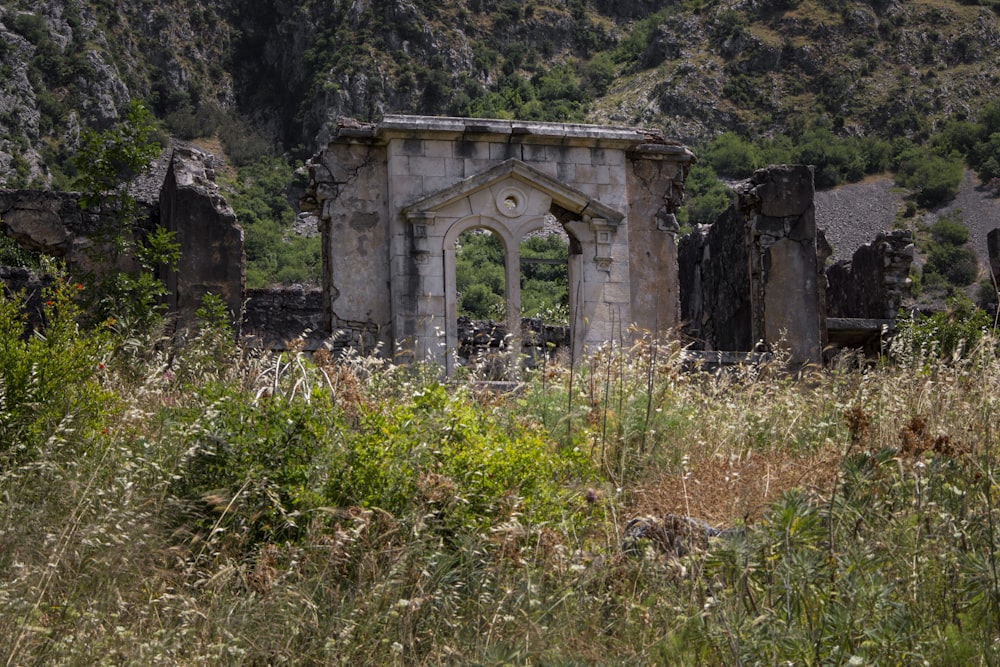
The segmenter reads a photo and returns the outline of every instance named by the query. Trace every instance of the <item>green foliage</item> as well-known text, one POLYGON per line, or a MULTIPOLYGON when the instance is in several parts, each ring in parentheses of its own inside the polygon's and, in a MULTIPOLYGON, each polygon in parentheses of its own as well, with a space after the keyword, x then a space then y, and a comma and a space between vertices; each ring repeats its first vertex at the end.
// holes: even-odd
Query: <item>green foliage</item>
POLYGON ((763 156, 759 148, 732 132, 726 132, 713 139, 709 144, 699 151, 700 158, 718 174, 733 178, 747 178, 756 170, 764 166, 763 156))
POLYGON ((0 266, 21 267, 38 271, 41 267, 41 261, 42 257, 39 253, 26 249, 13 239, 5 235, 0 234, 0 266))
POLYGON ((979 264, 975 252, 966 245, 969 238, 968 228, 961 222, 961 212, 957 211, 953 216, 941 216, 930 228, 931 240, 925 244, 924 250, 927 256, 927 261, 924 268, 924 287, 940 288, 945 291, 970 285, 977 279, 979 272, 979 264))
POLYGON ((538 317, 549 318, 556 313, 568 313, 568 244, 566 239, 556 234, 530 236, 521 243, 520 252, 522 260, 529 258, 551 260, 559 263, 554 264, 521 262, 521 312, 523 317, 538 317))
POLYGON ((700 224, 712 224, 724 212, 728 209, 732 200, 732 194, 729 188, 722 183, 711 166, 699 163, 691 167, 686 184, 684 203, 678 212, 678 220, 682 225, 690 227, 700 224))
POLYGON ((158 156, 162 148, 156 141, 156 126, 151 112, 138 101, 132 101, 123 121, 100 133, 90 128, 85 129, 81 135, 81 146, 72 161, 77 173, 76 186, 84 195, 84 205, 89 208, 100 203, 110 204, 123 216, 134 215, 134 201, 127 191, 133 179, 149 170, 152 160, 158 156))
POLYGON ((993 328, 994 322, 984 310, 977 308, 965 295, 957 295, 949 301, 947 310, 928 315, 917 313, 899 319, 897 323, 898 331, 891 346, 896 357, 908 359, 914 358, 921 359, 949 358, 957 354, 967 353, 977 345, 985 333, 993 328))
POLYGON ((459 295, 458 314, 476 319, 502 319, 505 300, 505 279, 504 264, 505 252, 502 242, 498 236, 481 230, 471 230, 461 234, 456 245, 456 289, 459 295))
POLYGON ((192 450, 173 492, 188 499, 212 497, 212 502, 227 506, 224 516, 207 515, 201 528, 235 534, 241 547, 264 541, 301 539, 308 524, 308 516, 327 507, 361 507, 377 509, 407 521, 424 521, 435 531, 482 530, 510 519, 512 512, 533 523, 558 517, 565 493, 561 488, 568 475, 587 477, 587 461, 576 453, 558 453, 540 434, 499 414, 484 413, 463 392, 450 392, 434 381, 410 388, 406 396, 364 407, 347 423, 328 391, 314 391, 308 396, 285 395, 254 403, 219 387, 218 412, 203 443, 192 450))
POLYGON ((532 523, 557 518, 564 500, 561 485, 569 474, 587 476, 585 459, 572 452, 559 453, 540 434, 508 420, 500 414, 476 410, 463 393, 451 394, 441 385, 432 383, 418 389, 411 399, 365 416, 345 453, 346 459, 335 464, 326 487, 327 498, 337 506, 356 504, 384 509, 396 515, 408 515, 425 502, 435 509, 434 522, 443 522, 449 529, 482 528, 507 520, 514 511, 532 523))
POLYGON ((946 157, 934 154, 925 149, 915 147, 901 153, 896 160, 896 181, 904 187, 914 190, 917 203, 922 206, 928 208, 942 204, 955 197, 961 182, 963 167, 961 159, 954 154, 946 157))
MULTIPOLYGON (((499 237, 483 230, 470 230, 461 235, 456 246, 456 288, 459 294, 458 314, 475 319, 503 319, 505 303, 505 251, 499 237)), ((564 313, 568 308, 568 242, 562 237, 554 234, 529 236, 520 245, 521 258, 549 260, 558 263, 543 263, 521 262, 521 313, 523 317, 547 317, 555 313, 564 313)))
POLYGON ((76 182, 82 193, 81 205, 87 208, 98 208, 109 220, 96 238, 99 242, 93 249, 95 265, 102 268, 83 279, 88 283, 89 315, 97 321, 115 322, 120 330, 131 333, 150 332, 160 320, 163 309, 162 298, 168 293, 159 275, 162 269, 173 269, 179 259, 179 251, 173 233, 159 227, 147 233, 138 232, 138 206, 130 191, 133 179, 150 169, 151 161, 160 154, 161 147, 155 140, 157 132, 151 112, 138 102, 133 101, 124 120, 101 133, 88 129, 82 134, 80 150, 72 159, 77 175, 76 182), (123 271, 119 265, 120 255, 130 256, 137 268, 123 271))
POLYGON ((25 314, 28 304, 22 295, 8 297, 0 293, 0 470, 7 470, 14 465, 34 461, 69 438, 85 444, 100 438, 104 418, 111 413, 114 401, 101 387, 97 373, 110 343, 106 330, 81 332, 77 322, 81 314, 77 302, 84 285, 69 282, 61 268, 47 260, 44 266, 52 277, 52 284, 43 290, 40 316, 42 321, 36 330, 30 330, 25 314))
POLYGON ((955 216, 941 216, 930 226, 930 231, 935 241, 939 243, 954 246, 960 246, 968 242, 969 238, 969 230, 961 221, 961 212, 959 211, 955 216))
POLYGON ((319 236, 302 236, 295 234, 293 227, 295 219, 294 212, 288 200, 287 192, 295 177, 293 169, 284 159, 275 157, 261 157, 239 170, 235 179, 229 183, 232 189, 229 200, 244 231, 244 248, 247 260, 247 286, 253 288, 263 287, 274 284, 319 284, 322 269, 321 240, 319 236))

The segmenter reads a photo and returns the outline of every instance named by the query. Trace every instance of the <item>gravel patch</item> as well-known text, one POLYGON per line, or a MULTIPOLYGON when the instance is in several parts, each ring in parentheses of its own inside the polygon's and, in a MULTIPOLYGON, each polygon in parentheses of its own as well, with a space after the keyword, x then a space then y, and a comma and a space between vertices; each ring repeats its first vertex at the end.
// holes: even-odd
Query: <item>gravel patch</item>
POLYGON ((892 178, 881 178, 860 183, 847 185, 831 190, 815 192, 816 226, 825 231, 827 240, 834 249, 832 261, 850 259, 856 249, 862 245, 871 242, 879 232, 891 230, 897 214, 903 205, 903 195, 896 191, 892 178))
MULTIPOLYGON (((885 177, 815 193, 817 227, 825 230, 827 239, 834 249, 833 261, 848 259, 860 245, 871 242, 878 232, 892 229, 897 213, 903 206, 903 194, 897 191, 891 178, 885 177)), ((939 209, 924 214, 921 222, 929 226, 939 217, 961 211, 961 220, 970 229, 970 242, 984 268, 988 267, 987 235, 989 231, 1000 226, 1000 200, 981 184, 973 172, 967 171, 955 199, 939 209)))

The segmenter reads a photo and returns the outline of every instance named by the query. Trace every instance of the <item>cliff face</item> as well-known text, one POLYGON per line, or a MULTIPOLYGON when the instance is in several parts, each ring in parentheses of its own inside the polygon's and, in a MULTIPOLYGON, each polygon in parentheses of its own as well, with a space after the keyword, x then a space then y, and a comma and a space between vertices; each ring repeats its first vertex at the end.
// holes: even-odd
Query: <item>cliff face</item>
POLYGON ((920 136, 945 117, 973 115, 1000 82, 1000 30, 995 9, 949 1, 704 0, 698 3, 639 0, 538 0, 528 3, 494 0, 461 0, 449 4, 424 0, 166 0, 154 4, 147 0, 9 0, 0 9, 0 186, 51 185, 48 166, 59 163, 74 150, 81 126, 107 126, 131 97, 145 100, 171 131, 215 113, 250 119, 253 126, 287 150, 308 154, 324 143, 338 116, 372 119, 386 113, 520 115, 529 119, 562 119, 660 126, 688 142, 729 129, 756 135, 780 132, 802 112, 827 114, 844 133, 920 136))

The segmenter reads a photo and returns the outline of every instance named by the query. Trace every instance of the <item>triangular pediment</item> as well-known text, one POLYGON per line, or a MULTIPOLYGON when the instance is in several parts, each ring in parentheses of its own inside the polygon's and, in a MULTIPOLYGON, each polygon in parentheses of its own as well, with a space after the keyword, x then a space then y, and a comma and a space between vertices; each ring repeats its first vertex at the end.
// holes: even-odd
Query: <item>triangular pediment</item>
POLYGON ((466 197, 479 191, 493 186, 506 179, 513 179, 550 197, 555 205, 574 214, 602 220, 611 225, 618 225, 623 218, 622 214, 584 193, 561 182, 516 158, 511 158, 489 169, 416 201, 403 209, 403 214, 410 220, 433 218, 435 213, 466 197))

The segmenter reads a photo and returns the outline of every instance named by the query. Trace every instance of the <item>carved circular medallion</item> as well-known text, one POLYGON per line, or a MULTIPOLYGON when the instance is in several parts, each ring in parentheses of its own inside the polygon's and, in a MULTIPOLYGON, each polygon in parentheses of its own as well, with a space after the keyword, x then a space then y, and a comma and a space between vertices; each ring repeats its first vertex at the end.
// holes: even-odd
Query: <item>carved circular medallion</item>
POLYGON ((515 187, 508 187, 503 189, 497 194, 496 201, 496 205, 499 212, 503 215, 510 218, 515 218, 520 216, 525 212, 527 205, 527 197, 524 192, 515 187))

